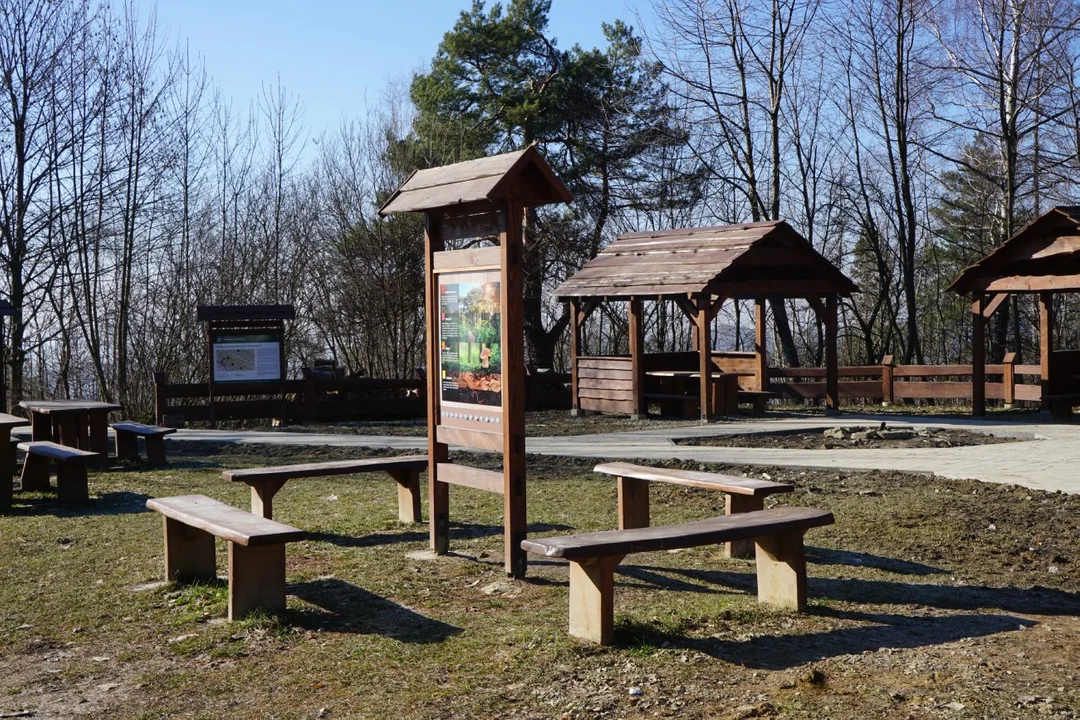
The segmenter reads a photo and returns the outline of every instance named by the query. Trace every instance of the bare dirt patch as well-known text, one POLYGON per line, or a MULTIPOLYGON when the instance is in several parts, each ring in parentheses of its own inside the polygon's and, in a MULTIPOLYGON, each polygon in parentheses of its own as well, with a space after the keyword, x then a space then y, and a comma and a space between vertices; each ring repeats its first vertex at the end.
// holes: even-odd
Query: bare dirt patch
POLYGON ((991 434, 948 428, 880 424, 873 426, 838 427, 819 430, 780 431, 756 433, 742 433, 703 438, 686 438, 675 440, 678 445, 720 447, 738 447, 815 450, 866 448, 945 448, 1018 442, 1018 438, 997 436, 991 434))

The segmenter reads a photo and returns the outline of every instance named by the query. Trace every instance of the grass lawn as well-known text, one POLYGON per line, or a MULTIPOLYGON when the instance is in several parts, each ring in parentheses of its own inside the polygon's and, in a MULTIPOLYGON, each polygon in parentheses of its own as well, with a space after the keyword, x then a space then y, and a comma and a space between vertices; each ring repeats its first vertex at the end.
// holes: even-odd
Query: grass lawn
MULTIPOLYGON (((16 493, 15 509, 0 515, 0 717, 67 718, 366 718, 835 717, 1076 717, 1080 702, 1075 659, 1080 652, 1080 498, 1025 489, 883 472, 849 474, 757 468, 752 472, 797 484, 797 491, 774 501, 832 509, 838 524, 807 534, 810 608, 804 615, 758 607, 752 561, 723 559, 718 547, 628 556, 616 576, 616 646, 598 649, 567 636, 567 565, 533 559, 525 581, 508 580, 502 572, 501 497, 461 488, 451 488, 452 555, 426 559, 427 526, 397 524, 395 483, 383 474, 290 481, 275 499, 275 519, 307 530, 310 539, 287 546, 288 608, 286 615, 227 623, 225 583, 183 587, 164 585, 161 517, 144 509, 147 497, 202 493, 236 506, 248 508, 248 486, 219 479, 221 469, 370 455, 362 450, 169 444, 171 467, 152 471, 136 468, 92 473, 90 503, 60 507, 47 495, 16 493)), ((558 534, 615 527, 615 481, 591 473, 592 461, 530 456, 528 495, 530 534, 558 534)), ((678 522, 723 513, 721 494, 658 485, 652 489, 654 523, 678 522)), ((219 574, 225 569, 225 545, 219 541, 219 574)))

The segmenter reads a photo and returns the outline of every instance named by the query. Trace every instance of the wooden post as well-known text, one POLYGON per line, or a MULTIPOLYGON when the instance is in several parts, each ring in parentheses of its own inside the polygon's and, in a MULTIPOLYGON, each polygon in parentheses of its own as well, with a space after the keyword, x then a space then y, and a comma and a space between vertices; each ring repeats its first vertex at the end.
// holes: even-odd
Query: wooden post
POLYGON ((1007 352, 1003 359, 1003 381, 1004 409, 1012 409, 1015 404, 1015 366, 1016 352, 1007 352))
POLYGON ((427 422, 428 453, 429 535, 430 547, 437 554, 445 554, 449 547, 449 498, 448 485, 439 481, 437 467, 448 460, 448 445, 437 440, 441 380, 439 376, 440 358, 440 344, 436 319, 440 310, 438 288, 438 279, 433 267, 435 252, 443 251, 442 226, 442 212, 425 213, 425 304, 427 341, 426 346, 427 422))
MULTIPOLYGON (((13 499, 13 471, 15 463, 15 457, 14 448, 11 442, 11 425, 5 425, 0 428, 0 509, 7 509, 11 507, 13 499)), ((0 367, 0 376, 2 376, 2 367, 0 367)))
POLYGON ((837 414, 839 409, 838 348, 838 296, 834 293, 826 296, 825 305, 825 340, 826 378, 826 414, 837 414))
POLYGON ((419 481, 419 470, 413 469, 409 470, 402 470, 388 471, 392 478, 396 481, 397 487, 399 522, 406 523, 422 523, 420 482, 419 481))
MULTIPOLYGON (((726 493, 726 514, 730 515, 740 513, 751 512, 764 509, 764 496, 738 495, 726 493)), ((755 553, 755 543, 753 539, 731 541, 725 544, 725 556, 731 558, 746 558, 753 557, 755 553)))
POLYGON ((580 312, 580 302, 576 299, 569 300, 570 322, 569 328, 570 350, 571 388, 571 417, 577 417, 581 415, 579 397, 578 359, 581 351, 581 332, 579 310, 580 312))
POLYGON ((216 579, 215 549, 214 536, 207 532, 190 526, 168 517, 164 517, 165 580, 185 583, 199 580, 211 581, 216 579))
POLYGON ((1044 411, 1050 409, 1051 379, 1050 375, 1051 371, 1050 366, 1054 346, 1053 295, 1049 292, 1040 292, 1038 298, 1040 314, 1040 329, 1041 407, 1044 411))
POLYGON ((527 536, 526 501, 525 436, 525 373, 523 311, 523 231, 524 207, 512 199, 505 203, 505 227, 500 246, 501 253, 502 281, 500 285, 502 320, 502 362, 503 384, 502 400, 504 500, 504 568, 507 574, 516 578, 524 578, 527 566, 527 554, 520 546, 527 536))
POLYGON ((985 416, 985 328, 986 320, 984 315, 985 295, 981 292, 975 292, 972 307, 973 332, 972 337, 972 400, 974 416, 985 416))
POLYGON ((614 618, 613 601, 614 589, 613 572, 623 556, 611 556, 570 561, 569 635, 604 645, 612 643, 614 618))
POLYGON ((163 372, 155 372, 153 375, 155 385, 154 389, 155 407, 155 423, 160 426, 164 424, 164 417, 167 411, 167 397, 165 393, 165 386, 168 380, 167 374, 163 372))
POLYGON ((250 489, 251 513, 267 519, 273 519, 273 499, 276 494, 285 484, 285 478, 275 480, 262 480, 252 483, 250 489))
POLYGON ((799 531, 775 536, 760 537, 756 541, 756 547, 758 598, 760 602, 791 610, 805 610, 807 597, 806 580, 806 568, 803 533, 799 531))
POLYGON ((765 299, 759 297, 755 302, 755 378, 757 391, 767 391, 769 387, 769 382, 767 356, 767 344, 766 312, 765 299))
POLYGON ((230 621, 240 619, 256 611, 279 613, 285 611, 285 543, 250 546, 245 547, 233 542, 228 542, 228 617, 230 621))
POLYGON ((700 341, 698 349, 700 382, 699 394, 700 398, 700 414, 702 422, 707 422, 714 413, 711 401, 713 395, 710 391, 711 377, 711 372, 713 368, 711 355, 712 347, 710 313, 712 307, 711 298, 707 292, 697 295, 696 300, 698 336, 700 341))
POLYGON ((641 298, 633 297, 629 301, 629 349, 631 357, 632 389, 632 405, 631 420, 639 420, 646 417, 648 408, 644 400, 644 372, 643 357, 644 353, 643 310, 641 298))
POLYGON ((23 491, 46 491, 50 490, 49 458, 32 453, 27 451, 21 473, 20 486, 23 491))
POLYGON ((640 479, 618 476, 617 483, 618 526, 620 530, 648 527, 650 522, 649 491, 649 481, 640 479))
POLYGON ((882 359, 882 396, 883 394, 882 406, 887 407, 893 403, 893 379, 894 375, 893 370, 894 359, 893 355, 885 355, 882 359))

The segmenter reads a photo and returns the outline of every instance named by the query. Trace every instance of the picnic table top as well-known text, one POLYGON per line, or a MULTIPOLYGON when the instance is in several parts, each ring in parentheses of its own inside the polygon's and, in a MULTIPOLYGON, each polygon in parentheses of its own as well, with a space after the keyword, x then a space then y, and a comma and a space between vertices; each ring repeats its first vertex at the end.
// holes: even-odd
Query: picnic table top
MULTIPOLYGON (((648 370, 645 375, 660 377, 689 377, 693 378, 700 377, 700 372, 695 370, 648 370)), ((749 372, 737 372, 718 370, 714 370, 710 373, 711 377, 740 376, 755 376, 755 373, 749 372)))
POLYGON ((5 413, 0 413, 0 428, 5 429, 10 429, 15 427, 28 425, 31 423, 28 419, 5 413))
POLYGON ((32 412, 43 414, 53 414, 67 412, 86 412, 96 410, 119 410, 123 408, 119 404, 80 399, 49 401, 25 400, 20 402, 19 406, 32 412))

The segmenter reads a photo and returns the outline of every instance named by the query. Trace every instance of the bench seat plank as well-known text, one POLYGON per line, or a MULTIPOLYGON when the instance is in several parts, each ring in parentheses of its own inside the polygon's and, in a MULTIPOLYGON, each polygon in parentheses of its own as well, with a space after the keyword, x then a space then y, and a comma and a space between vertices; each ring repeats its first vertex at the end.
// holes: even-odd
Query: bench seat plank
POLYGON ((125 421, 114 423, 111 426, 115 431, 132 433, 143 436, 163 436, 177 432, 176 428, 156 426, 148 425, 131 421, 125 421))
POLYGON ((49 441, 28 441, 18 443, 18 449, 31 453, 62 461, 78 458, 87 458, 96 457, 98 453, 83 450, 49 441))
POLYGON ((791 484, 751 478, 745 478, 707 472, 648 467, 624 462, 611 462, 597 465, 593 471, 605 474, 721 491, 725 493, 763 497, 774 493, 791 492, 795 489, 791 484))
POLYGON ((255 479, 262 481, 271 480, 283 480, 359 473, 389 470, 425 470, 429 462, 426 454, 384 458, 372 458, 265 467, 222 471, 222 477, 227 480, 245 482, 255 479))
POLYGON ((621 530, 602 531, 558 537, 527 539, 522 542, 522 548, 528 552, 555 558, 578 559, 685 548, 794 532, 803 532, 810 528, 834 524, 832 512, 812 508, 794 507, 783 507, 711 518, 682 524, 621 530))
POLYGON ((202 495, 189 495, 147 500, 146 507, 167 517, 245 547, 277 544, 304 539, 306 535, 304 531, 278 522, 260 517, 202 495))

